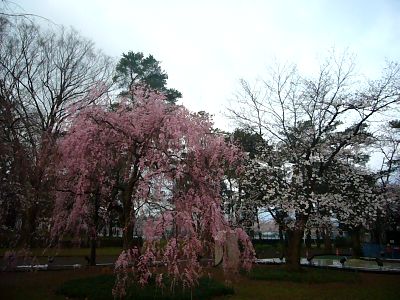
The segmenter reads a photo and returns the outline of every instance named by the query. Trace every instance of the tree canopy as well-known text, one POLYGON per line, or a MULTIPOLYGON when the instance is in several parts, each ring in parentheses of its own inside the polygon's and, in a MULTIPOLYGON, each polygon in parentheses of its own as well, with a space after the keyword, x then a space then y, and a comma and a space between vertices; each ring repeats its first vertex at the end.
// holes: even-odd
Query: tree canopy
MULTIPOLYGON (((213 133, 210 121, 206 117, 191 113, 183 107, 165 103, 163 96, 155 92, 144 92, 136 88, 134 104, 129 101, 122 102, 117 111, 110 111, 101 106, 92 106, 78 112, 70 121, 71 126, 59 145, 60 152, 59 181, 60 187, 56 203, 53 230, 57 237, 64 232, 97 231, 93 219, 95 207, 107 207, 107 201, 118 201, 122 205, 124 220, 124 236, 131 237, 138 215, 145 215, 144 235, 146 243, 142 254, 138 249, 126 242, 124 251, 117 262, 119 280, 115 292, 122 293, 128 276, 127 264, 132 263, 135 269, 134 274, 140 282, 145 283, 151 275, 150 266, 159 260, 166 264, 168 275, 190 286, 196 282, 202 268, 197 257, 212 253, 215 243, 225 243, 225 233, 232 230, 224 218, 221 208, 220 183, 224 177, 225 169, 234 168, 239 173, 242 155, 240 151, 233 145, 226 143, 224 137, 213 133), (109 197, 113 188, 119 189, 119 196, 116 200, 109 197), (178 258, 187 261, 183 266, 178 262, 178 258), (164 239, 167 243, 161 247, 164 239)), ((253 250, 246 234, 241 229, 236 229, 241 246, 243 264, 248 267, 253 255, 253 250)))
POLYGON ((44 29, 29 20, 15 20, 11 22, 8 18, 1 28, 0 57, 0 118, 2 130, 0 136, 2 146, 1 153, 0 173, 7 179, 0 183, 3 193, 0 202, 3 214, 2 221, 7 219, 7 231, 18 235, 10 239, 12 243, 24 243, 29 245, 42 238, 37 227, 48 219, 52 206, 51 188, 53 185, 53 158, 54 143, 59 136, 61 127, 68 116, 71 108, 81 109, 98 101, 106 96, 111 84, 111 75, 114 67, 112 59, 95 48, 93 42, 79 35, 75 30, 62 28, 56 30, 44 29))
MULTIPOLYGON (((249 170, 244 182, 260 187, 252 189, 258 194, 251 197, 263 201, 262 206, 284 212, 283 222, 289 237, 289 246, 286 260, 291 265, 299 264, 299 244, 308 223, 322 217, 332 218, 332 205, 342 217, 358 213, 350 204, 356 196, 348 198, 342 182, 336 182, 337 186, 342 186, 341 198, 330 197, 326 190, 321 190, 321 185, 324 177, 339 174, 343 175, 347 185, 362 190, 359 173, 352 171, 362 168, 362 161, 368 156, 362 151, 372 141, 371 134, 367 132, 370 121, 375 121, 374 117, 397 106, 400 101, 400 69, 398 64, 390 63, 379 80, 369 81, 362 85, 355 85, 353 61, 345 56, 341 58, 332 58, 321 66, 319 73, 312 77, 301 75, 295 66, 285 66, 272 71, 267 79, 253 86, 245 80, 241 80, 241 90, 237 95, 237 102, 229 108, 230 116, 240 127, 262 136, 273 147, 262 151, 262 155, 257 155, 249 170), (272 164, 269 157, 279 157, 279 165, 272 164), (336 169, 339 165, 352 165, 352 167, 343 167, 340 171, 336 169), (275 152, 279 155, 271 156, 275 152)), ((382 198, 373 197, 366 200, 370 205, 368 218, 376 217, 378 208, 383 208, 383 204, 369 200, 382 198)), ((358 203, 360 209, 364 208, 365 202, 358 203)))
POLYGON ((131 51, 123 54, 116 67, 116 74, 113 81, 117 83, 118 87, 122 89, 122 94, 126 95, 135 89, 133 88, 138 85, 147 87, 151 89, 159 91, 166 95, 166 100, 171 103, 175 103, 178 99, 182 97, 181 93, 175 89, 169 88, 166 87, 168 76, 166 72, 161 68, 160 63, 151 55, 145 56, 140 52, 135 53, 131 51))

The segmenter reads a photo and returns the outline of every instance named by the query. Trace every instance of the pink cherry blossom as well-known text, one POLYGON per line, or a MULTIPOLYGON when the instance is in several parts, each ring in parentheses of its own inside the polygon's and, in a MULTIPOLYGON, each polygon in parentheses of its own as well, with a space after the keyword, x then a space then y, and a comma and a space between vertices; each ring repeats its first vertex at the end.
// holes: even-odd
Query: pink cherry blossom
MULTIPOLYGON (((132 250, 127 242, 116 264, 118 281, 114 290, 115 295, 123 295, 129 276, 143 284, 156 275, 153 267, 157 261, 165 264, 167 274, 174 284, 180 282, 185 286, 193 286, 203 271, 198 257, 212 257, 214 246, 220 233, 230 230, 221 210, 221 182, 227 169, 241 169, 243 154, 235 145, 226 143, 224 136, 215 133, 212 129, 212 122, 204 116, 192 113, 182 106, 166 104, 163 95, 155 92, 140 93, 140 89, 136 89, 134 101, 121 101, 114 112, 103 106, 95 105, 76 113, 69 123, 65 136, 58 145, 60 157, 58 194, 54 212, 53 234, 58 235, 67 232, 78 234, 97 231, 93 217, 98 209, 108 207, 111 201, 119 203, 123 210, 121 221, 124 226, 125 239, 130 240, 136 220, 140 217, 147 220, 144 226, 145 244, 140 254, 138 250, 132 250), (111 198, 112 190, 118 190, 117 197, 111 198)), ((254 256, 254 250, 244 231, 236 230, 243 250, 241 256, 244 266, 248 267, 254 256)), ((157 275, 158 283, 162 284, 161 275, 157 275)))

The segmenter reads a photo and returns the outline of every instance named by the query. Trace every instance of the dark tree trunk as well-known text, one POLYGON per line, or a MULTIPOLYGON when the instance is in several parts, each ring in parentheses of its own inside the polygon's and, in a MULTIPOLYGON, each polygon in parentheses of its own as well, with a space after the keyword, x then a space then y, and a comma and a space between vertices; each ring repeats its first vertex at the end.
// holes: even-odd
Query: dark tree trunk
POLYGON ((324 251, 327 255, 328 254, 332 253, 332 245, 331 236, 331 232, 329 228, 325 227, 323 231, 324 237, 324 251))
POLYGON ((99 228, 99 215, 100 201, 98 192, 96 192, 93 198, 94 203, 93 204, 93 231, 91 232, 90 241, 90 256, 89 263, 92 267, 96 265, 96 257, 97 239, 97 235, 99 228))
POLYGON ((380 212, 379 212, 373 228, 371 231, 371 242, 374 243, 381 245, 385 244, 384 243, 384 238, 383 240, 384 232, 384 221, 382 217, 381 216, 380 212))
POLYGON ((133 245, 134 222, 135 221, 131 218, 134 214, 132 213, 133 207, 131 200, 132 192, 129 188, 128 190, 124 191, 123 192, 124 209, 123 216, 124 220, 123 221, 124 226, 123 235, 123 249, 125 250, 130 249, 133 245))
POLYGON ((281 244, 283 245, 285 243, 284 238, 282 227, 283 226, 279 225, 279 230, 278 228, 279 232, 279 239, 281 244))
POLYGON ((22 226, 21 231, 22 229, 21 239, 19 244, 24 247, 27 248, 31 248, 35 247, 34 243, 34 239, 36 227, 36 219, 37 211, 35 203, 33 206, 29 207, 26 211, 23 222, 22 221, 22 226))
POLYGON ((317 248, 320 249, 321 243, 320 236, 320 232, 318 228, 316 231, 316 240, 317 248))
POLYGON ((241 199, 242 191, 242 186, 240 181, 239 180, 238 192, 238 196, 237 201, 235 207, 235 220, 237 224, 239 224, 241 219, 240 214, 240 210, 242 203, 241 199))
POLYGON ((310 251, 312 244, 311 232, 309 229, 306 234, 306 238, 305 242, 307 250, 310 251))
POLYGON ((91 266, 95 266, 96 264, 96 252, 97 244, 96 246, 97 241, 96 237, 91 237, 90 242, 90 260, 89 262, 91 266))
POLYGON ((296 270, 300 269, 301 248, 302 242, 302 238, 304 233, 304 229, 300 228, 295 228, 297 229, 289 229, 287 230, 288 236, 288 244, 285 255, 286 259, 286 267, 291 270, 296 270))
POLYGON ((113 236, 112 229, 113 227, 112 216, 110 216, 109 224, 107 225, 109 225, 108 228, 108 236, 109 238, 113 236))
POLYGON ((300 270, 301 249, 302 245, 302 240, 304 235, 305 225, 307 221, 307 216, 298 215, 295 223, 295 227, 292 229, 287 229, 288 245, 286 251, 286 268, 290 270, 300 270))
POLYGON ((122 192, 123 210, 123 220, 122 224, 124 224, 123 237, 123 249, 125 250, 130 249, 133 245, 133 237, 135 222, 134 218, 135 216, 134 206, 132 200, 132 198, 136 191, 136 184, 138 180, 140 175, 139 168, 138 163, 139 165, 139 156, 137 156, 133 162, 133 169, 132 174, 128 181, 124 185, 122 192))
POLYGON ((356 228, 351 230, 350 229, 350 233, 352 242, 352 256, 356 258, 357 258, 363 255, 362 251, 361 242, 361 236, 360 238, 361 233, 361 229, 360 228, 356 228))
POLYGON ((256 207, 256 216, 257 226, 259 238, 259 240, 262 240, 262 233, 261 231, 259 218, 258 214, 258 210, 256 207))
POLYGON ((281 256, 284 257, 286 253, 286 242, 284 238, 284 234, 282 225, 280 224, 278 225, 279 235, 279 239, 281 247, 281 252, 282 250, 281 256))
POLYGON ((133 222, 128 221, 128 224, 125 224, 125 226, 123 234, 123 249, 125 250, 130 249, 133 245, 133 235, 134 227, 132 223, 133 222))

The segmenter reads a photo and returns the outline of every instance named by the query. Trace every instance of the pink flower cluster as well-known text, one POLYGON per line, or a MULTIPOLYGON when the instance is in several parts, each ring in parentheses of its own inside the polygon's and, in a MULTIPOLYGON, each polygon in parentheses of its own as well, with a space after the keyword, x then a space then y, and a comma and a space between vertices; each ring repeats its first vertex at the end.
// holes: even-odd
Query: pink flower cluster
MULTIPOLYGON (((66 231, 71 231, 76 233, 87 232, 93 227, 93 198, 97 197, 101 207, 109 207, 110 201, 115 201, 110 195, 112 190, 121 187, 120 193, 125 217, 125 226, 132 225, 139 214, 147 219, 144 232, 146 242, 141 255, 137 249, 128 249, 121 254, 116 265, 118 281, 114 290, 116 295, 122 295, 130 276, 144 285, 154 273, 153 266, 157 260, 166 266, 166 273, 173 283, 180 282, 187 286, 195 285, 201 273, 200 257, 211 257, 218 232, 230 230, 221 210, 221 182, 227 169, 241 169, 243 155, 237 147, 226 142, 223 136, 215 133, 212 129, 212 123, 204 116, 191 113, 183 107, 166 104, 161 94, 153 92, 142 93, 137 88, 133 103, 128 101, 119 103, 116 110, 110 110, 101 106, 93 106, 74 114, 67 133, 58 146, 60 152, 59 181, 59 191, 55 207, 53 231, 56 236, 66 231), (157 211, 150 209, 156 205, 159 209, 157 211)), ((244 232, 239 230, 238 235, 243 250, 241 259, 247 264, 253 257, 253 249, 244 232)), ((163 277, 160 273, 157 277, 157 283, 162 284, 163 277)))

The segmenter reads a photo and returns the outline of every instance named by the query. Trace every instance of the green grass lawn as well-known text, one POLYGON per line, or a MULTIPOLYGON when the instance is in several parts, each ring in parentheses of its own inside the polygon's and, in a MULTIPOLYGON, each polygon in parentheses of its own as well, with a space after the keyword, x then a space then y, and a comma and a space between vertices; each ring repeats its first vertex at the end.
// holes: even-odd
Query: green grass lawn
POLYGON ((358 273, 345 272, 341 271, 320 269, 312 268, 304 268, 297 271, 289 271, 282 266, 277 266, 273 268, 269 268, 264 266, 255 266, 249 274, 247 274, 248 278, 256 280, 277 281, 283 281, 303 283, 332 283, 336 282, 351 283, 358 281, 360 277, 358 273))
MULTIPOLYGON (((308 268, 297 274, 288 274, 279 266, 256 266, 253 273, 238 276, 233 281, 234 295, 219 296, 215 299, 224 300, 253 299, 347 299, 355 300, 362 299, 380 300, 400 299, 400 275, 345 272, 338 270, 327 270, 308 268), (252 279, 255 274, 265 278, 252 279)), ((55 293, 59 288, 65 286, 65 282, 76 279, 81 279, 81 282, 95 282, 86 279, 95 276, 112 274, 112 268, 95 268, 84 268, 80 270, 28 272, 0 272, 0 299, 65 299, 65 296, 55 293)), ((223 276, 220 269, 213 268, 209 270, 217 281, 224 282, 223 276)), ((95 283, 89 285, 88 289, 95 290, 100 289, 100 284, 95 283)), ((193 299, 204 299, 199 297, 194 294, 193 299)), ((110 280, 108 284, 111 290, 112 285, 110 280)))

